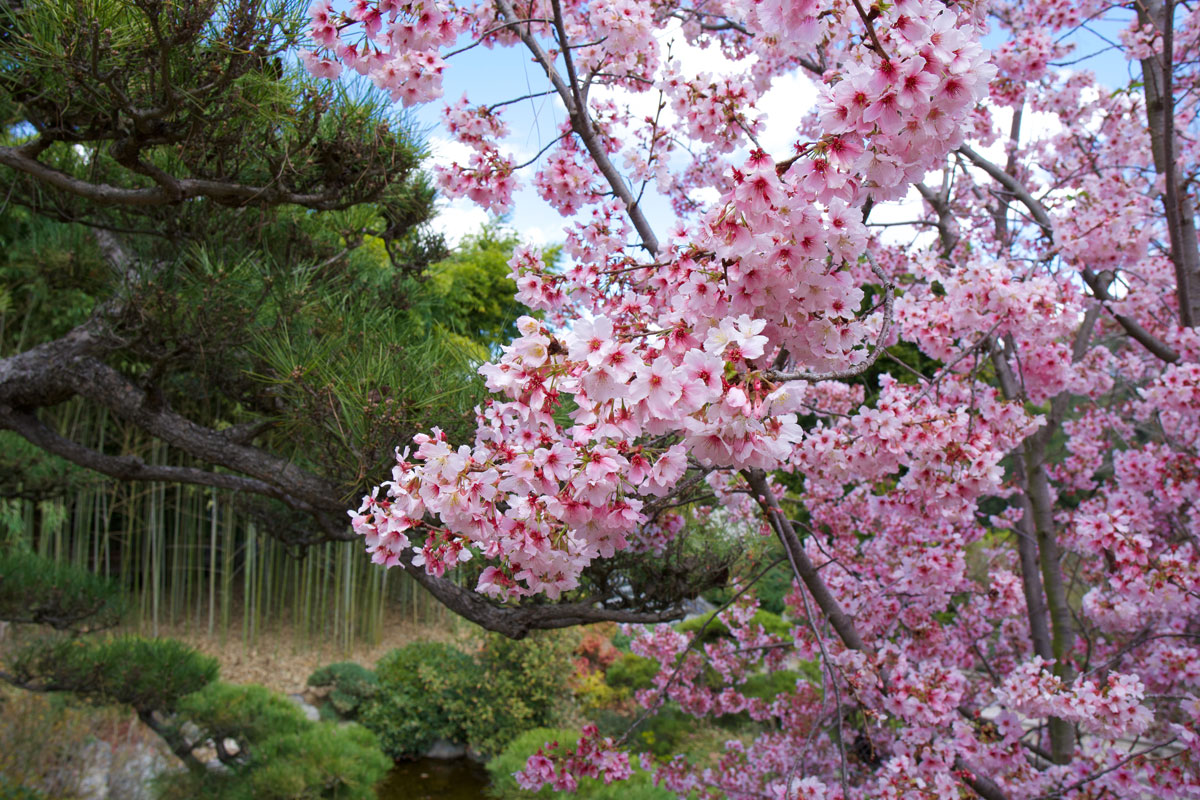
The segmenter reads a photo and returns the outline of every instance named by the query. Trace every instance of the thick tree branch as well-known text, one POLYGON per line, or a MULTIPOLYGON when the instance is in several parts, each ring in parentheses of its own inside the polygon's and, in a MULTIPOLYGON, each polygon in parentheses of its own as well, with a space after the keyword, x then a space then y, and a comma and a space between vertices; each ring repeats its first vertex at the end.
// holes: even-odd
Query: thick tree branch
POLYGON ((748 483, 757 502, 764 512, 787 552, 797 576, 813 597, 821 611, 847 648, 866 653, 870 653, 849 615, 843 610, 822 579, 817 569, 808 556, 788 517, 782 510, 762 470, 753 469, 742 472, 748 483))
POLYGON ((405 550, 400 558, 408 574, 451 611, 489 630, 516 639, 524 638, 530 631, 562 628, 607 621, 648 624, 680 619, 684 612, 680 606, 657 612, 643 612, 619 609, 608 609, 589 603, 570 603, 500 607, 471 589, 462 587, 450 580, 429 575, 423 567, 412 565, 413 550, 405 550))
POLYGON ((1195 211, 1188 193, 1182 189, 1179 169, 1176 160, 1175 102, 1173 91, 1174 49, 1173 28, 1174 0, 1141 0, 1136 5, 1139 24, 1152 26, 1160 33, 1161 51, 1141 60, 1147 119, 1156 173, 1163 178, 1163 203, 1167 224, 1172 260, 1176 275, 1180 322, 1184 327, 1193 327, 1200 323, 1200 249, 1195 222, 1195 211))
POLYGON ((12 430, 36 446, 80 466, 121 480, 158 481, 204 485, 236 491, 245 491, 281 499, 291 507, 306 510, 304 502, 289 496, 278 488, 260 480, 191 467, 146 464, 142 459, 132 456, 113 456, 91 449, 58 434, 31 413, 18 411, 0 404, 0 428, 12 430))
MULTIPOLYGON (((98 321, 93 321, 54 341, 0 361, 0 427, 12 429, 37 446, 80 465, 120 479, 185 482, 247 492, 273 498, 315 519, 329 540, 350 540, 355 537, 348 527, 343 494, 330 482, 266 451, 240 442, 238 437, 194 423, 171 410, 147 402, 147 392, 94 356, 109 348, 98 321), (106 455, 65 438, 44 425, 29 409, 51 405, 74 395, 82 396, 146 432, 196 458, 243 474, 231 475, 197 468, 149 465, 136 458, 106 455)), ((679 619, 684 611, 678 606, 650 612, 608 608, 588 603, 502 607, 447 578, 433 576, 411 565, 412 551, 405 551, 405 562, 410 574, 448 608, 483 627, 519 639, 532 630, 559 628, 604 621, 652 623, 679 619)))
MULTIPOLYGON (((1021 490, 1019 500, 1023 516, 1017 526, 1019 555, 1031 634, 1036 653, 1044 659, 1054 661, 1054 673, 1066 683, 1073 679, 1073 668, 1068 658, 1075 641, 1075 632, 1062 573, 1049 477, 1045 469, 1046 447, 1064 413, 1068 396, 1064 393, 1054 398, 1050 418, 1045 426, 1027 438, 1014 449, 1014 472, 1021 490), (1047 612, 1050 624, 1047 628, 1047 612)), ((1050 717, 1049 724, 1053 760, 1058 764, 1069 763, 1074 751, 1075 737, 1073 725, 1062 718, 1050 717)), ((1019 400, 1022 396, 1004 353, 994 343, 990 349, 1003 394, 1010 400, 1019 400)), ((1077 336, 1074 351, 1077 360, 1086 351, 1081 342, 1089 338, 1096 315, 1088 314, 1077 336)))
POLYGON ((142 188, 128 188, 82 180, 47 165, 32 157, 24 147, 0 147, 0 165, 16 170, 47 185, 81 198, 107 206, 152 207, 177 204, 193 198, 206 198, 222 205, 232 206, 293 204, 316 210, 338 210, 373 199, 359 196, 347 198, 344 193, 333 189, 318 193, 293 192, 278 186, 251 186, 230 182, 190 178, 172 178, 164 173, 156 175, 157 186, 142 188))

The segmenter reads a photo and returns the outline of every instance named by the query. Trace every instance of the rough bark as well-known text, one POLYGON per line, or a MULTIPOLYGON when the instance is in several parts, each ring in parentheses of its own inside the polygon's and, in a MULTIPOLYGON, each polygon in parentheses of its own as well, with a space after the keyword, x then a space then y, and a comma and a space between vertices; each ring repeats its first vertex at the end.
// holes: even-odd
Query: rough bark
POLYGON ((1161 51, 1152 57, 1141 60, 1146 111, 1155 169, 1163 182, 1162 200, 1166 216, 1172 260, 1176 276, 1180 323, 1184 327, 1193 327, 1200 323, 1200 248, 1195 221, 1195 210, 1190 195, 1183 187, 1176 156, 1178 151, 1175 124, 1173 87, 1174 50, 1173 43, 1174 0, 1140 0, 1135 4, 1140 25, 1153 25, 1160 33, 1161 51))

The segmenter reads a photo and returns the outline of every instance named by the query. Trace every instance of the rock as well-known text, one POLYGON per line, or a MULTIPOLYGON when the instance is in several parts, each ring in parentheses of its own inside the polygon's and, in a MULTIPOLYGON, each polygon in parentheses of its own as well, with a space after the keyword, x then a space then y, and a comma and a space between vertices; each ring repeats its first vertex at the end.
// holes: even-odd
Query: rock
POLYGON ((287 698, 299 706, 309 721, 316 722, 320 720, 320 714, 317 708, 306 701, 304 696, 300 694, 289 694, 287 698))
POLYGON ((197 742, 201 737, 202 733, 198 726, 190 721, 186 721, 180 728, 180 733, 186 742, 191 743, 197 742))
POLYGON ((685 600, 682 605, 685 612, 685 619, 691 619, 698 616, 707 616, 717 609, 711 602, 702 597, 698 597, 689 600, 685 600))
POLYGON ((90 743, 83 748, 80 754, 80 759, 82 763, 81 776, 78 786, 79 796, 83 800, 105 800, 108 796, 109 774, 113 765, 113 748, 106 742, 98 740, 90 743))
POLYGON ((163 749, 158 743, 147 741, 127 741, 114 745, 98 739, 86 746, 79 755, 83 764, 78 796, 84 800, 153 800, 152 781, 158 775, 183 768, 182 763, 163 749))
POLYGON ((141 743, 126 757, 120 759, 116 768, 108 774, 108 797, 113 799, 132 800, 152 800, 156 795, 152 788, 152 780, 157 776, 167 772, 184 769, 181 762, 149 743, 141 743))
POLYGON ((434 742, 430 748, 424 755, 430 759, 447 760, 460 758, 466 755, 467 751, 466 746, 457 744, 446 739, 440 738, 434 742))
POLYGON ((192 749, 192 753, 193 757, 203 764, 207 764, 213 761, 218 760, 215 746, 210 741, 192 749))
POLYGON ((225 738, 222 743, 225 752, 231 756, 237 756, 240 752, 240 747, 236 739, 230 738, 225 738))

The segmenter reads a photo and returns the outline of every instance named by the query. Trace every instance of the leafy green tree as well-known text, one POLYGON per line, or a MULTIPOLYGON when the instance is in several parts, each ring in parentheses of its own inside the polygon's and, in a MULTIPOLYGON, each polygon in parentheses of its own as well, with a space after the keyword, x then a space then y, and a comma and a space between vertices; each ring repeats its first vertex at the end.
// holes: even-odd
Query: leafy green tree
MULTIPOLYGON (((192 483, 237 491, 244 511, 262 517, 282 540, 298 544, 347 536, 344 509, 397 443, 430 424, 466 428, 479 395, 473 368, 490 343, 477 322, 455 321, 445 280, 426 274, 448 251, 425 224, 433 214, 434 193, 418 167, 425 152, 406 119, 392 114, 377 95, 321 85, 305 75, 288 52, 304 34, 304 7, 290 0, 215 0, 185 4, 163 0, 49 0, 0 6, 0 188, 9 203, 0 223, 0 425, 9 431, 0 450, 0 485, 9 497, 50 497, 96 473, 117 479, 192 483), (165 464, 127 446, 132 441, 166 443, 174 455, 165 464)), ((490 264, 472 272, 472 296, 495 317, 507 313, 490 264)))

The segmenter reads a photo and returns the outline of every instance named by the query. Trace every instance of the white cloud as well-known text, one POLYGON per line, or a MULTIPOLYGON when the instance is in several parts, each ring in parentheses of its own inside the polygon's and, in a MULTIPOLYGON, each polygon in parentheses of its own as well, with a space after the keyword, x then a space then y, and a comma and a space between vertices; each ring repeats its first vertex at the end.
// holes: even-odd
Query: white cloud
POLYGON ((448 245, 452 247, 457 246, 464 236, 476 233, 490 220, 487 212, 465 197, 449 201, 444 200, 439 201, 437 214, 430 224, 433 229, 443 235, 448 245))
POLYGON ((804 117, 816 103, 818 90, 814 82, 798 71, 775 78, 772 86, 759 100, 757 106, 766 116, 763 134, 758 137, 760 145, 777 160, 782 160, 792 155, 792 146, 797 139, 797 132, 804 117))
POLYGON ((430 156, 427 162, 429 166, 449 167, 452 163, 466 164, 469 160, 472 151, 470 147, 455 140, 443 137, 431 137, 428 141, 430 156))

